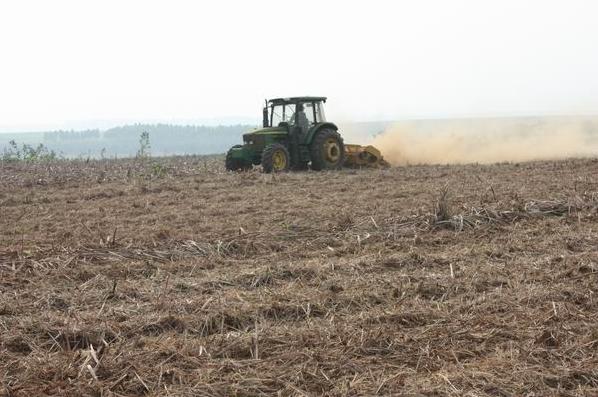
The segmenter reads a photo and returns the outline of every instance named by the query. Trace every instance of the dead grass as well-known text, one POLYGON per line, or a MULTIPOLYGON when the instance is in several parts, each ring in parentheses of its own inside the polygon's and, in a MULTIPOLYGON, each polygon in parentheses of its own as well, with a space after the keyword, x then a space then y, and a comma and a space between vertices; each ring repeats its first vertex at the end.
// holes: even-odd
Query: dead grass
POLYGON ((558 396, 589 396, 598 394, 598 304, 596 300, 598 269, 598 161, 586 160, 481 166, 428 166, 327 173, 294 173, 278 175, 224 173, 219 159, 187 158, 163 159, 166 173, 157 178, 144 165, 128 160, 4 166, 0 171, 0 395, 156 395, 207 396, 253 395, 558 396))

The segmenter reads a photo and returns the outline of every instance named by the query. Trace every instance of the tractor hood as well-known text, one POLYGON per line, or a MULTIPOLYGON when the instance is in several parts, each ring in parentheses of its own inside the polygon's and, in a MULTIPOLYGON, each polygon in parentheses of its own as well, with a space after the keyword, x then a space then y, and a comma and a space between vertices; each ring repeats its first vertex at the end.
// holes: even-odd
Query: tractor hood
POLYGON ((247 140, 244 138, 247 138, 258 135, 276 135, 287 134, 288 132, 286 128, 284 127, 268 127, 264 128, 256 129, 243 135, 244 140, 247 140))

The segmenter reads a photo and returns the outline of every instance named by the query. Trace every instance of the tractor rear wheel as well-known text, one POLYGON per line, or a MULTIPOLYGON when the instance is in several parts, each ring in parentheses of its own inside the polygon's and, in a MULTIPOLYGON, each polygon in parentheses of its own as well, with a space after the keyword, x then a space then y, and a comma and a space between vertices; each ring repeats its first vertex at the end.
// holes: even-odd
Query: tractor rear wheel
POLYGON ((235 145, 228 151, 226 157, 225 162, 225 166, 228 171, 243 171, 249 170, 253 167, 251 164, 244 161, 242 159, 234 158, 232 156, 233 149, 242 147, 242 145, 235 145))
POLYGON ((340 169, 343 164, 345 155, 344 150, 344 145, 343 140, 339 133, 332 129, 324 128, 317 132, 310 147, 311 163, 311 168, 317 171, 331 169, 340 169))
POLYGON ((288 171, 290 167, 290 155, 288 149, 284 145, 280 144, 273 144, 266 147, 262 153, 262 160, 261 162, 264 173, 281 172, 288 171))

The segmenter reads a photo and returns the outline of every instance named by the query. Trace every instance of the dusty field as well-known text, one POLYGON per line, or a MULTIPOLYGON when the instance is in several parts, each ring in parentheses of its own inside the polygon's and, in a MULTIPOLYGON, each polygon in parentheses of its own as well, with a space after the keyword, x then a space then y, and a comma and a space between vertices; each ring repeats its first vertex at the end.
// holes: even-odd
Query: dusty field
POLYGON ((86 395, 97 396, 139 395, 204 396, 308 395, 501 396, 598 396, 598 160, 586 160, 481 166, 417 166, 393 169, 274 175, 224 173, 219 159, 182 158, 161 160, 157 166, 124 161, 0 166, 0 396, 86 395))

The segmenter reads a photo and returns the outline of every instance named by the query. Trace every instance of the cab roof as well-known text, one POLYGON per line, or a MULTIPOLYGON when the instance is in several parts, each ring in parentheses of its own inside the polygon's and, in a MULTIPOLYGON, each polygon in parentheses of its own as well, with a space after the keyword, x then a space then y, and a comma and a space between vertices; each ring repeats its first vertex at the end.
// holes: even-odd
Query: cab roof
POLYGON ((326 102, 327 97, 307 96, 301 97, 294 97, 276 98, 268 100, 268 103, 275 105, 292 104, 310 102, 326 102))

